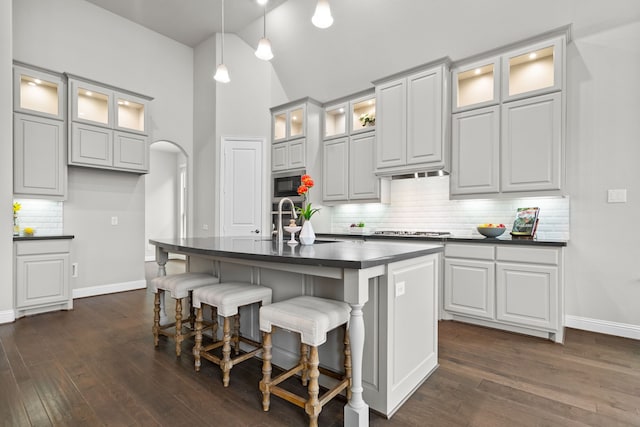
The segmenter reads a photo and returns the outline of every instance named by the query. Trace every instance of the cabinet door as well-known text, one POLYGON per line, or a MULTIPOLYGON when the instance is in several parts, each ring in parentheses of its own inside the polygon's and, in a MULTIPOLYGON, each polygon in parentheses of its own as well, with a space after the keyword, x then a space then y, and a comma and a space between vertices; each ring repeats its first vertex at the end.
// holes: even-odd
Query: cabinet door
POLYGON ((369 133, 363 134, 350 138, 349 149, 349 198, 353 200, 368 199, 380 199, 380 179, 374 175, 375 165, 375 133, 369 133))
POLYGON ((288 147, 286 143, 277 143, 272 145, 271 155, 272 167, 272 171, 286 170, 288 166, 288 147))
POLYGON ((458 112, 475 108, 479 108, 499 103, 500 99, 500 57, 494 57, 466 65, 452 70, 452 112, 458 112))
POLYGON ((508 263, 496 262, 497 278, 496 286, 497 292, 497 319, 502 321, 529 326, 539 327, 544 329, 558 330, 558 281, 559 275, 557 266, 508 263))
POLYGON ((456 114, 452 115, 452 160, 450 181, 451 185, 451 194, 497 193, 499 189, 500 159, 500 106, 495 106, 456 114))
POLYGON ((42 195, 63 197, 65 193, 66 171, 66 154, 65 150, 66 142, 64 138, 64 122, 45 118, 16 113, 14 117, 14 193, 22 195, 42 195))
POLYGON ((103 87, 76 80, 70 80, 71 90, 70 89, 71 117, 73 121, 102 126, 112 128, 114 124, 113 99, 113 92, 103 87))
POLYGON ((145 99, 131 95, 118 92, 114 92, 114 97, 115 105, 114 109, 115 117, 114 124, 116 129, 148 135, 148 103, 145 99))
POLYGON ((407 135, 406 164, 433 163, 443 162, 443 131, 442 120, 443 116, 442 89, 442 68, 438 68, 415 74, 407 78, 407 135))
POLYGON ((444 307, 447 311, 489 319, 494 319, 494 312, 495 270, 493 261, 479 261, 453 258, 455 259, 445 259, 444 286, 444 307))
POLYGON ((69 253, 60 253, 58 254, 46 254, 22 256, 16 256, 16 307, 21 308, 58 302, 63 302, 69 300, 69 253))
POLYGON ((113 131, 104 128, 76 123, 72 123, 72 133, 71 156, 70 164, 84 165, 113 166, 113 156, 112 147, 113 131))
POLYGON ((287 122, 287 113, 286 109, 281 111, 277 111, 272 114, 272 142, 282 141, 286 140, 288 135, 287 122))
POLYGON ((38 115, 50 118, 64 119, 65 113, 64 107, 65 103, 65 87, 62 76, 34 70, 19 66, 14 66, 14 111, 38 115))
POLYGON ((143 136, 128 133, 118 132, 114 132, 113 141, 113 167, 147 172, 149 168, 149 152, 147 142, 147 138, 143 136))
POLYGON ((349 180, 348 176, 349 172, 349 161, 348 138, 340 138, 335 140, 327 141, 324 144, 323 159, 323 200, 328 201, 348 200, 349 194, 349 190, 348 186, 349 180))
POLYGON ((291 108, 288 112, 288 138, 297 138, 306 136, 306 106, 304 104, 291 108))
POLYGON ((377 149, 376 164, 377 168, 381 168, 405 165, 407 156, 406 149, 406 132, 407 118, 406 114, 407 110, 406 95, 406 79, 400 79, 376 87, 376 105, 377 111, 376 128, 376 145, 377 149))
POLYGON ((305 157, 305 153, 306 141, 304 138, 291 141, 287 143, 288 147, 288 168, 291 169, 303 168, 306 166, 305 157))
POLYGON ((562 101, 561 92, 502 104, 502 131, 501 135, 502 149, 502 192, 549 190, 559 190, 561 186, 562 140, 562 101))

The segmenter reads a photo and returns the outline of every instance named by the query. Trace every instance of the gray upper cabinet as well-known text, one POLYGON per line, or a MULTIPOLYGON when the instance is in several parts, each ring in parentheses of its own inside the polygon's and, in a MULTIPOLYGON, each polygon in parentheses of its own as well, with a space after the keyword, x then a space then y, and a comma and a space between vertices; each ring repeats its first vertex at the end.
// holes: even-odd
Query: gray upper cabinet
POLYGON ((376 82, 376 107, 377 111, 376 128, 376 174, 381 176, 424 171, 449 170, 449 146, 447 139, 448 98, 444 91, 448 74, 448 61, 440 61, 439 63, 415 69, 407 73, 376 82))
POLYGON ((349 197, 349 137, 340 138, 329 140, 324 142, 323 153, 323 199, 325 202, 338 201, 347 201, 349 197))
POLYGON ((68 161, 70 165, 108 169, 139 173, 146 173, 149 169, 149 152, 148 143, 149 123, 149 103, 152 98, 69 75, 69 108, 71 120, 68 161))
POLYGON ((67 182, 65 105, 66 87, 63 75, 36 68, 31 68, 25 64, 15 63, 14 68, 14 84, 13 88, 14 112, 13 147, 14 195, 18 197, 43 197, 62 200, 66 197, 67 182))
POLYGON ((386 194, 382 194, 382 187, 388 187, 388 180, 382 180, 374 175, 375 160, 375 135, 372 131, 371 133, 364 133, 352 136, 349 140, 349 199, 353 201, 362 201, 367 200, 382 201, 386 201, 386 194))
POLYGON ((563 187, 564 157, 565 95, 563 91, 565 75, 564 52, 568 37, 567 30, 524 44, 488 58, 456 66, 452 71, 454 104, 452 108, 452 167, 450 180, 452 196, 468 197, 474 195, 501 197, 544 195, 561 195, 563 187))

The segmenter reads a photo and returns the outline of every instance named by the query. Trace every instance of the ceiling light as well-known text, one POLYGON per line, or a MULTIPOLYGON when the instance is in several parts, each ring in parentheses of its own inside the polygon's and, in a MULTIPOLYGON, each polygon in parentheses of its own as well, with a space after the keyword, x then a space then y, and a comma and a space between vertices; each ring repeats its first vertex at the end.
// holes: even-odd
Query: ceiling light
POLYGON ((229 74, 227 68, 224 64, 224 0, 222 0, 221 12, 222 16, 222 23, 221 58, 221 63, 219 64, 213 77, 217 81, 222 83, 226 83, 230 82, 229 74))
POLYGON ((331 26, 333 22, 333 18, 331 14, 329 2, 328 0, 318 0, 314 15, 311 20, 314 25, 319 28, 325 29, 331 26))
POLYGON ((476 75, 479 75, 481 73, 481 69, 480 68, 476 68, 474 71, 475 76, 476 75))
POLYGON ((260 5, 266 5, 268 2, 268 0, 257 0, 257 3, 260 5))
POLYGON ((27 84, 30 86, 36 86, 36 83, 32 81, 29 81, 27 84))
POLYGON ((270 41, 266 37, 266 6, 264 7, 263 22, 263 37, 259 41, 258 47, 255 52, 256 57, 263 60, 268 61, 273 58, 273 54, 271 49, 271 45, 270 41))
POLYGON ((92 92, 87 90, 86 92, 85 90, 85 95, 87 96, 91 96, 93 95, 92 92))
POLYGON ((529 59, 535 59, 537 56, 538 55, 534 52, 533 52, 529 54, 529 59))
POLYGON ((35 80, 34 78, 34 82, 37 84, 41 84, 42 82, 41 80, 36 78, 35 80))

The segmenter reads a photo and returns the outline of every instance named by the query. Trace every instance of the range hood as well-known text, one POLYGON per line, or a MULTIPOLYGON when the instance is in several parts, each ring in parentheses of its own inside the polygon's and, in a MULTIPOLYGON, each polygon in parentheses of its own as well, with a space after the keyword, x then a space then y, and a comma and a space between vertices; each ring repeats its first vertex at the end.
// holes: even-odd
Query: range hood
POLYGON ((440 177, 445 176, 450 174, 446 170, 441 169, 439 170, 429 171, 400 174, 394 174, 389 177, 393 180, 406 179, 411 179, 427 177, 432 177, 436 176, 440 177))

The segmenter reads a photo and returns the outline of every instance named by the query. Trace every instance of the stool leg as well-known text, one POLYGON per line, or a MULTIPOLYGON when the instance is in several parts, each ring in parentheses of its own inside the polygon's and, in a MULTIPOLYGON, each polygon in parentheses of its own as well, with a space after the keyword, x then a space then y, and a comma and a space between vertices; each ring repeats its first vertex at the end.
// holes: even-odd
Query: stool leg
POLYGON ((196 310, 196 315, 195 332, 196 330, 195 339, 195 345, 193 349, 193 353, 195 361, 194 366, 197 373, 201 366, 200 353, 202 346, 202 333, 203 311, 203 307, 201 307, 196 310))
POLYGON ((229 374, 230 370, 233 365, 230 358, 231 348, 230 341, 231 343, 230 324, 230 317, 224 317, 223 330, 223 351, 222 349, 223 358, 220 362, 220 366, 223 372, 223 383, 224 387, 228 387, 229 383, 229 374))
POLYGON ((348 385, 346 391, 346 396, 349 401, 351 398, 352 372, 351 348, 350 343, 349 332, 345 325, 344 332, 344 360, 345 376, 348 380, 348 385))
POLYGON ((195 310, 193 306, 193 296, 192 298, 193 291, 189 291, 188 295, 189 301, 189 321, 191 329, 193 330, 195 326, 195 310))
POLYGON ((176 356, 179 357, 181 354, 181 344, 183 340, 182 331, 182 299, 178 298, 177 300, 176 298, 175 329, 176 352, 176 356))
POLYGON ((240 351, 239 341, 240 327, 240 313, 238 312, 239 313, 234 316, 234 329, 233 336, 234 346, 235 356, 239 355, 240 351))
POLYGON ((154 296, 154 317, 152 330, 154 338, 154 345, 156 348, 159 344, 160 317, 160 292, 164 292, 158 289, 154 296))
POLYGON ((310 355, 308 364, 310 369, 309 376, 310 379, 308 389, 309 398, 305 404, 305 410, 309 417, 310 418, 309 427, 318 427, 318 417, 322 409, 318 399, 319 391, 319 385, 318 381, 319 375, 318 364, 319 366, 318 350, 316 346, 310 346, 310 355))
POLYGON ((300 357, 299 362, 302 366, 301 376, 302 384, 303 386, 307 386, 308 382, 308 345, 301 342, 300 347, 300 357))
POLYGON ((270 388, 272 368, 271 363, 272 355, 271 351, 272 349, 271 332, 263 332, 263 364, 262 369, 263 377, 260 382, 259 387, 263 395, 263 411, 269 411, 270 401, 270 388))
POLYGON ((213 336, 213 342, 217 342, 218 340, 218 316, 217 307, 213 306, 211 308, 212 334, 213 336))

